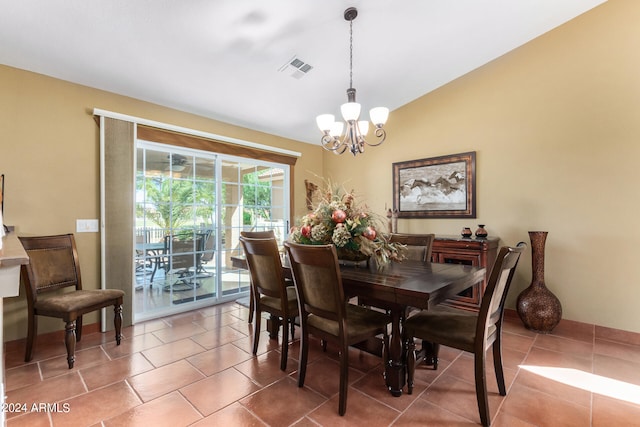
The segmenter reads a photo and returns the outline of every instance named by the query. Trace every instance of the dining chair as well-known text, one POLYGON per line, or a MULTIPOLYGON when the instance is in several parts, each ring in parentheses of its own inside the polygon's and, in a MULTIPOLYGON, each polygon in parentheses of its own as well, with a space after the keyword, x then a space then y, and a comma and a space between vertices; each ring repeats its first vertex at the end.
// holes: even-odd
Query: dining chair
MULTIPOLYGON (((272 230, 256 231, 241 231, 240 234, 242 237, 253 238, 271 238, 275 239, 275 232, 271 229, 272 230)), ((253 294, 252 287, 250 287, 249 310, 248 323, 252 323, 253 319, 254 310, 254 299, 253 294)))
POLYGON ((399 243, 406 246, 405 258, 411 260, 426 261, 431 262, 432 249, 435 238, 435 234, 413 234, 393 233, 389 235, 389 241, 395 243, 399 243))
POLYGON ((110 306, 114 307, 115 338, 118 346, 121 341, 122 307, 125 292, 117 289, 83 289, 75 240, 73 234, 30 237, 18 237, 29 257, 29 264, 21 266, 22 281, 25 285, 28 310, 28 333, 26 345, 25 362, 32 360, 37 330, 38 316, 61 318, 65 323, 65 343, 67 351, 67 360, 69 369, 73 368, 75 360, 75 344, 82 339, 82 315, 110 306), (72 286, 73 291, 62 290, 72 286))
POLYGON ((291 327, 291 338, 294 334, 294 321, 298 314, 298 304, 295 290, 292 286, 288 286, 285 280, 279 251, 275 238, 250 238, 241 236, 240 240, 246 257, 247 264, 251 279, 251 285, 253 292, 255 315, 253 350, 254 356, 257 352, 260 333, 261 313, 265 311, 282 320, 281 370, 286 370, 288 354, 289 336, 289 327, 291 327))
POLYGON ((167 278, 171 271, 177 279, 172 283, 168 283, 163 288, 165 292, 191 290, 201 286, 197 279, 196 273, 199 257, 203 254, 196 252, 200 245, 200 238, 196 239, 190 238, 180 238, 176 236, 169 235, 165 237, 165 248, 164 253, 167 259, 165 263, 167 278))
POLYGON ((425 356, 424 351, 415 352, 414 337, 433 343, 434 358, 433 369, 437 369, 439 345, 443 345, 469 352, 474 354, 476 394, 481 421, 484 426, 490 426, 490 415, 488 403, 485 366, 487 349, 492 348, 495 375, 500 395, 506 395, 506 390, 502 362, 501 340, 503 316, 505 300, 520 257, 528 245, 521 241, 516 247, 502 247, 493 266, 481 304, 479 312, 475 313, 464 310, 446 307, 437 307, 431 310, 424 310, 416 313, 405 320, 403 328, 404 340, 407 350, 408 390, 409 395, 413 391, 415 367, 425 356))
POLYGON ((213 260, 215 253, 215 237, 212 231, 213 230, 209 230, 204 237, 204 243, 203 252, 200 256, 196 271, 197 275, 204 277, 210 277, 213 275, 206 270, 205 265, 213 260))
POLYGON ((298 375, 298 387, 304 387, 309 346, 309 334, 314 335, 325 342, 329 341, 338 345, 340 357, 339 415, 344 415, 346 411, 348 382, 348 347, 379 335, 383 335, 383 361, 386 365, 388 342, 387 325, 392 321, 387 314, 349 303, 345 297, 335 245, 304 245, 286 241, 284 244, 289 257, 299 304, 301 331, 301 340, 298 375))

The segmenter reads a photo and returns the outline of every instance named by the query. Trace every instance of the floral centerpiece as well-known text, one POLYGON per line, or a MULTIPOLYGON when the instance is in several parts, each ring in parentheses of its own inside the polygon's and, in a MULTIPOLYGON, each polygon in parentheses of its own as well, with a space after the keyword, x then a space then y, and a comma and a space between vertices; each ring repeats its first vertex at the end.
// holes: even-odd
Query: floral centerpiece
POLYGON ((304 244, 335 244, 339 258, 354 261, 367 260, 372 257, 376 260, 378 266, 382 267, 391 261, 403 259, 405 246, 400 244, 390 242, 385 236, 378 232, 376 228, 384 224, 381 217, 371 212, 367 206, 356 203, 353 191, 347 192, 340 187, 331 188, 329 183, 324 194, 314 211, 301 218, 299 227, 294 227, 291 231, 289 239, 294 242, 304 244))

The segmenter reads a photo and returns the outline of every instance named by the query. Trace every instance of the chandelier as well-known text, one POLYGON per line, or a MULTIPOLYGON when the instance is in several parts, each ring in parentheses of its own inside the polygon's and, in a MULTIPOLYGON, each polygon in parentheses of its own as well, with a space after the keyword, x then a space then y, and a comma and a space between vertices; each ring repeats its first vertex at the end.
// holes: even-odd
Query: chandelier
POLYGON ((377 107, 370 110, 370 118, 375 127, 374 134, 380 140, 374 143, 367 142, 365 138, 368 133, 370 123, 366 120, 359 120, 362 105, 356 102, 356 91, 353 87, 353 21, 357 16, 357 8, 351 7, 344 11, 344 19, 350 22, 350 58, 349 73, 350 84, 347 90, 347 103, 341 105, 342 116, 346 125, 346 130, 343 137, 344 122, 335 120, 334 114, 324 114, 317 116, 316 121, 318 126, 322 133, 321 144, 323 148, 336 154, 342 154, 348 149, 354 155, 364 152, 365 144, 371 146, 377 146, 383 143, 386 137, 386 133, 383 127, 387 120, 389 112, 388 108, 382 107, 377 107))

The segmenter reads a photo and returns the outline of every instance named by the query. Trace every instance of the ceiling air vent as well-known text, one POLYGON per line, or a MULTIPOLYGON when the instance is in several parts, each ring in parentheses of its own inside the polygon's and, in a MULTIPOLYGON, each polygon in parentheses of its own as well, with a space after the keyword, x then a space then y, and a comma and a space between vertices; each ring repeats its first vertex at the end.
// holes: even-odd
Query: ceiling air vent
POLYGON ((289 73, 293 78, 299 79, 303 77, 314 67, 307 63, 294 56, 282 66, 277 71, 289 73))

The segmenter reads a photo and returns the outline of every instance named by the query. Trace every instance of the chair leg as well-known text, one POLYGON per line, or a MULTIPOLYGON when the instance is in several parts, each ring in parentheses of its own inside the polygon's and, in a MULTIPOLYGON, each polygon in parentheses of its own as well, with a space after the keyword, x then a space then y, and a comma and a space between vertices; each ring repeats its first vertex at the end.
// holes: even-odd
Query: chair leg
POLYGON ((252 323, 253 322, 254 310, 254 297, 252 288, 250 288, 249 303, 249 310, 248 323, 252 323))
POLYGON ((114 323, 115 335, 117 345, 120 345, 122 336, 121 332, 122 326, 122 305, 120 304, 115 304, 114 307, 114 323))
POLYGON ((411 395, 413 391, 414 384, 415 362, 415 344, 413 336, 409 336, 405 341, 407 350, 406 349, 407 357, 407 378, 408 394, 411 395))
POLYGON ((348 347, 346 344, 342 346, 340 357, 340 379, 339 402, 339 415, 342 416, 346 413, 347 400, 348 384, 348 371, 349 367, 348 358, 348 347))
POLYGON ((493 351, 494 369, 496 377, 498 387, 500 395, 505 396, 506 394, 506 387, 504 377, 503 367, 502 362, 502 355, 500 338, 498 337, 491 347, 493 347, 493 351))
POLYGON ((485 366, 485 361, 486 355, 484 351, 476 352, 474 357, 475 363, 475 377, 477 401, 481 421, 482 425, 486 427, 490 426, 490 416, 487 392, 485 366))
POLYGON ((75 329, 75 333, 76 339, 75 337, 76 342, 77 342, 81 341, 82 335, 82 331, 83 321, 82 316, 78 316, 75 323, 76 324, 75 329))
POLYGON ((30 312, 28 319, 28 333, 26 345, 25 358, 25 362, 31 361, 33 357, 33 351, 35 342, 35 338, 37 335, 37 317, 30 312))
POLYGON ((422 347, 424 355, 425 365, 433 365, 433 370, 437 370, 438 364, 438 357, 440 345, 439 343, 435 343, 424 340, 422 340, 422 347))
POLYGON ((257 353, 258 346, 260 333, 261 323, 261 311, 259 307, 256 307, 255 313, 254 334, 254 338, 253 347, 252 351, 255 356, 257 353))
POLYGON ((287 322, 291 320, 283 317, 284 324, 282 330, 282 336, 281 359, 281 363, 280 368, 283 372, 286 370, 288 354, 288 346, 289 336, 288 338, 289 330, 287 322))
POLYGON ((72 321, 66 322, 65 328, 65 343, 67 351, 67 358, 69 369, 73 368, 75 360, 75 355, 76 333, 76 323, 73 319, 72 321))
POLYGON ((301 324, 301 330, 302 330, 300 342, 300 352, 298 374, 298 387, 303 387, 305 380, 307 363, 308 355, 308 344, 309 346, 308 334, 305 326, 301 324))

